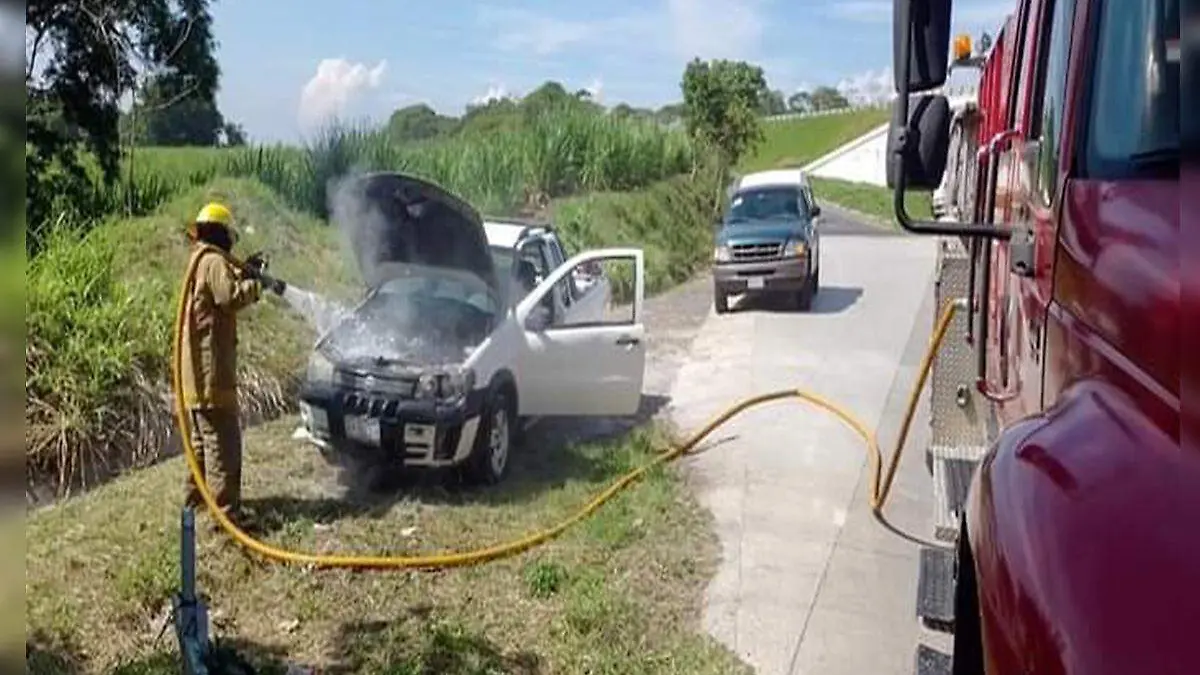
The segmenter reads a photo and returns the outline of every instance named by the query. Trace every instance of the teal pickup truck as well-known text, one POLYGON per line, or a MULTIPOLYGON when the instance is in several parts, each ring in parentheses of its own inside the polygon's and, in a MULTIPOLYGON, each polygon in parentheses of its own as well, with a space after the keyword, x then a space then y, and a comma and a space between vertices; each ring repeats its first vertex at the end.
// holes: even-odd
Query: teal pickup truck
POLYGON ((814 200, 810 184, 799 168, 757 172, 741 177, 732 189, 722 218, 716 224, 713 276, 715 310, 719 315, 728 312, 730 295, 767 293, 788 295, 802 311, 810 308, 819 286, 820 242, 818 220, 821 210, 814 200))

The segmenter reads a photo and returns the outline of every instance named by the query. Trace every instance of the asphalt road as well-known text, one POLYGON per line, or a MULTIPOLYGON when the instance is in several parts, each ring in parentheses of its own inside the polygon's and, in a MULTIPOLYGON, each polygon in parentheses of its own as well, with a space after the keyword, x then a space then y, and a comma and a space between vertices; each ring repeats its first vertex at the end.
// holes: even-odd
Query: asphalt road
MULTIPOLYGON (((915 614, 918 547, 887 532, 871 518, 867 505, 867 460, 860 439, 834 417, 801 403, 781 402, 744 413, 714 435, 715 447, 684 461, 699 500, 712 511, 724 555, 705 597, 705 629, 765 675, 817 675, 910 673, 920 632, 915 614)), ((731 313, 717 317, 710 309, 670 379, 667 414, 684 432, 693 430, 738 399, 778 389, 804 387, 844 405, 878 431, 885 452, 891 449, 902 410, 932 326, 932 286, 936 241, 890 233, 829 209, 823 227, 821 289, 810 312, 803 313, 761 302, 734 301, 731 313)), ((895 524, 925 538, 932 533, 932 490, 922 457, 928 436, 927 407, 923 406, 915 423, 887 511, 895 524)))

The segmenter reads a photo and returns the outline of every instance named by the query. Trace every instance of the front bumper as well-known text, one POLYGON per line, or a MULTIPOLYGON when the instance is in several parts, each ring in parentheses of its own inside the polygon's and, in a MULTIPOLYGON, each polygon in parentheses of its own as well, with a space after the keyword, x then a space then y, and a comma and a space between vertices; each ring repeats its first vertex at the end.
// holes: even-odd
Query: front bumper
POLYGON ((718 263, 713 266, 714 287, 718 292, 726 294, 736 294, 748 291, 797 291, 803 289, 808 280, 808 254, 778 259, 749 262, 718 263), (761 282, 761 286, 756 285, 761 282))
POLYGON ((301 413, 311 441, 321 447, 335 452, 400 461, 406 466, 423 467, 441 467, 458 465, 469 456, 478 432, 486 390, 474 390, 458 402, 446 404, 433 401, 404 399, 389 395, 330 385, 314 385, 310 383, 304 386, 300 395, 301 413))

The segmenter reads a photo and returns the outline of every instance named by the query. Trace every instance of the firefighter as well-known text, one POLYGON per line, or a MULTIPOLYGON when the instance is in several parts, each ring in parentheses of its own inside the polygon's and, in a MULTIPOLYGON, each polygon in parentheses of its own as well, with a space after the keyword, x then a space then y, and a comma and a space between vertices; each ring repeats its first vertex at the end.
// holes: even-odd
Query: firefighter
MULTIPOLYGON (((239 265, 231 254, 238 237, 231 211, 221 203, 208 203, 187 228, 194 262, 197 258, 194 281, 189 289, 188 317, 183 326, 181 345, 181 391, 191 426, 191 441, 203 473, 218 506, 237 523, 241 516, 241 489, 242 445, 237 388, 237 312, 260 299, 261 289, 265 287, 279 294, 283 294, 284 284, 265 275, 263 255, 255 254, 239 265)), ((185 500, 190 507, 203 503, 189 470, 187 478, 185 500)))

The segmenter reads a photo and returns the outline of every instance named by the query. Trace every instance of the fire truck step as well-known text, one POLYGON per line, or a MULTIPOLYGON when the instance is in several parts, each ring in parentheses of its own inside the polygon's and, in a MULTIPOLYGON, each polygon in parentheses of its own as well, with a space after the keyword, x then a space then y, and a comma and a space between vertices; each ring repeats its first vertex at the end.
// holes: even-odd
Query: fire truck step
POLYGON ((952 656, 939 651, 922 644, 917 646, 914 671, 915 675, 950 675, 952 671, 952 656))
POLYGON ((932 630, 948 633, 952 633, 954 629, 954 598, 956 563, 954 552, 927 547, 920 550, 917 607, 917 614, 923 625, 932 630))
POLYGON ((931 453, 935 510, 934 517, 935 536, 941 540, 953 542, 957 538, 959 519, 965 504, 972 479, 982 453, 973 448, 932 448, 931 453))

